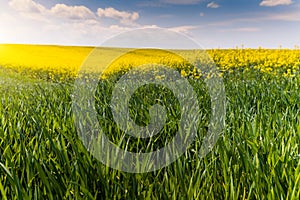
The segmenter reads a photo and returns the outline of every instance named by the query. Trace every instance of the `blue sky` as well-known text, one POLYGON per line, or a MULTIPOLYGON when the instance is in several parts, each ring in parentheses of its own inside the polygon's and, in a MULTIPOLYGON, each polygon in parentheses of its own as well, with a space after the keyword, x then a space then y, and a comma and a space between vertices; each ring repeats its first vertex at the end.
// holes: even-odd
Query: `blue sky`
POLYGON ((300 46, 300 0, 194 0, 0 0, 0 43, 22 43, 45 44, 78 45, 89 45, 96 46, 112 36, 132 29, 148 27, 159 27, 181 32, 194 39, 205 48, 232 48, 239 46, 254 48, 261 46, 267 48, 277 48, 281 46, 287 48, 292 48, 296 45, 300 46))

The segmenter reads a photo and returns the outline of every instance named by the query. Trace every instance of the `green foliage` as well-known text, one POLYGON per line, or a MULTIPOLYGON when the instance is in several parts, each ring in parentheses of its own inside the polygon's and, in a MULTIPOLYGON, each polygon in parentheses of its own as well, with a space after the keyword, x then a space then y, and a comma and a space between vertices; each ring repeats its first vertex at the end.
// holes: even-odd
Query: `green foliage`
MULTIPOLYGON (((139 174, 131 174, 108 168, 95 159, 85 148, 77 135, 72 114, 72 104, 71 97, 73 89, 73 83, 56 83, 29 79, 15 75, 0 74, 1 85, 0 108, 0 192, 3 199, 300 199, 300 152, 299 148, 300 140, 300 90, 297 79, 290 78, 253 75, 249 71, 239 75, 229 74, 224 77, 227 99, 226 127, 222 136, 212 151, 205 158, 200 159, 198 155, 201 144, 201 136, 205 133, 210 111, 210 101, 201 80, 189 80, 198 94, 203 119, 199 125, 199 132, 197 137, 186 153, 175 162, 169 166, 154 172, 139 174), (7 83, 13 81, 13 85, 7 83)), ((108 107, 112 82, 104 81, 99 85, 100 91, 97 97, 99 108, 97 113, 108 114, 99 116, 99 121, 109 137, 117 142, 122 132, 116 127, 109 112, 108 107)), ((156 140, 150 146, 146 141, 132 140, 132 152, 138 148, 147 151, 163 144, 167 133, 172 134, 172 129, 177 124, 169 120, 169 125, 162 134, 158 134, 156 140)), ((144 119, 144 124, 147 124, 148 109, 143 110, 139 101, 144 104, 142 88, 132 99, 132 117, 137 116, 137 120, 144 119)), ((171 100, 167 97, 172 96, 167 90, 155 88, 168 96, 151 96, 161 100, 163 104, 171 100)), ((178 103, 174 100, 174 106, 167 109, 169 117, 176 119, 178 103)), ((149 99, 145 99, 148 106, 154 103, 149 99)), ((152 87, 145 87, 146 91, 152 87)), ((137 122, 143 124, 143 120, 137 122)))

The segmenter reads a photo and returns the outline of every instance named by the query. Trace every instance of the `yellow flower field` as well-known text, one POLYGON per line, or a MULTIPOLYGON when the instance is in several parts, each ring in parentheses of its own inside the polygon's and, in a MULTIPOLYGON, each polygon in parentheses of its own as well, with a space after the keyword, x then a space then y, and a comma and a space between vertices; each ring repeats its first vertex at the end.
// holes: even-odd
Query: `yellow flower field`
MULTIPOLYGON (((20 73, 24 73, 33 76, 38 76, 41 72, 46 74, 49 79, 59 76, 61 80, 68 79, 76 77, 79 69, 94 48, 90 47, 51 46, 33 45, 0 45, 0 67, 7 68, 20 73)), ((256 70, 260 72, 278 76, 293 77, 299 75, 300 61, 300 50, 294 49, 279 49, 275 50, 265 49, 214 49, 206 51, 216 64, 221 73, 231 73, 235 71, 242 71, 256 70)), ((150 50, 140 50, 127 53, 128 49, 119 49, 97 48, 98 54, 104 56, 101 58, 110 59, 111 52, 119 51, 120 55, 125 52, 126 54, 112 62, 108 69, 108 73, 114 73, 120 70, 125 70, 131 67, 148 63, 158 63, 167 64, 179 68, 184 68, 185 65, 182 58, 166 51, 150 50)), ((182 71, 182 76, 199 75, 199 71, 195 73, 195 69, 187 68, 191 71, 182 71)), ((101 64, 98 59, 93 62, 90 57, 87 64, 91 64, 94 68, 101 64)))
POLYGON ((274 50, 270 49, 232 49, 230 50, 212 50, 208 51, 220 69, 226 71, 232 71, 238 69, 248 70, 252 69, 256 69, 263 73, 274 74, 272 75, 294 76, 299 74, 300 60, 300 50, 282 49, 278 49, 274 50))

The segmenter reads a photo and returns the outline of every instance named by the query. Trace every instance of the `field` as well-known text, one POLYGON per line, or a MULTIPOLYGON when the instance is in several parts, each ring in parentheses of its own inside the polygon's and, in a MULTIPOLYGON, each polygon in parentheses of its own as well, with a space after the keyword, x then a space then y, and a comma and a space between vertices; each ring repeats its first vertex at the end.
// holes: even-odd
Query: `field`
MULTIPOLYGON (((79 136, 74 121, 72 102, 75 80, 82 64, 93 48, 87 47, 30 46, 25 45, 0 45, 0 192, 2 199, 300 199, 300 73, 300 49, 282 49, 275 50, 263 49, 215 49, 206 51, 214 61, 225 86, 226 98, 226 109, 225 126, 223 133, 210 153, 204 159, 198 156, 203 137, 206 132, 211 110, 211 102, 204 81, 208 75, 183 62, 180 57, 153 50, 146 51, 139 55, 129 54, 111 63, 108 73, 99 80, 96 98, 99 123, 111 141, 133 152, 142 151, 151 151, 163 146, 173 136, 177 126, 180 111, 178 103, 175 99, 167 110, 168 122, 161 133, 155 136, 155 141, 141 140, 123 136, 123 132, 118 128, 113 120, 109 105, 112 90, 116 80, 134 66, 151 62, 169 64, 190 82, 198 96, 201 120, 196 138, 183 155, 171 165, 150 173, 128 173, 109 168, 96 159, 85 147, 79 136)), ((174 95, 163 88, 152 86, 139 89, 134 95, 130 103, 132 116, 138 124, 145 125, 149 123, 149 106, 153 105, 151 98, 159 98, 164 106, 174 95), (145 98, 146 93, 150 98, 145 98)), ((100 52, 118 51, 122 49, 100 49, 100 52)), ((93 72, 85 72, 88 77, 93 72)))

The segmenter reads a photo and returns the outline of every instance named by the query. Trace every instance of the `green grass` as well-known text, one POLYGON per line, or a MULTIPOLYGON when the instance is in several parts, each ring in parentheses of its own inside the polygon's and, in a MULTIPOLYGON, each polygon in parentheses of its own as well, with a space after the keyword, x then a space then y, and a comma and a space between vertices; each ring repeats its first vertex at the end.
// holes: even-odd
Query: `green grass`
MULTIPOLYGON (((198 155, 201 143, 201 132, 185 154, 169 166, 154 172, 139 174, 131 174, 109 168, 98 161, 86 150, 77 134, 72 113, 72 101, 71 96, 73 89, 73 83, 56 83, 31 79, 14 74, 0 72, 1 87, 0 102, 0 192, 2 199, 162 199, 300 199, 300 193, 300 87, 296 79, 289 79, 255 75, 248 73, 236 75, 232 74, 224 78, 227 103, 226 125, 223 136, 219 139, 213 150, 204 159, 200 159, 198 155)), ((100 122, 112 140, 118 141, 122 133, 113 123, 106 104, 110 97, 109 93, 112 82, 102 82, 101 95, 97 96, 100 107, 98 113, 108 112, 108 117, 99 117, 100 122)), ((170 121, 170 127, 165 127, 165 132, 157 136, 158 142, 149 147, 147 141, 131 140, 131 151, 141 149, 145 151, 160 147, 168 137, 167 133, 171 135, 175 125, 170 121)), ((209 116, 209 100, 204 92, 205 88, 201 82, 190 80, 199 95, 203 117, 200 126, 204 131, 208 121, 204 116, 209 116)), ((148 124, 147 110, 137 109, 133 105, 132 116, 142 120, 137 123, 148 124)), ((134 104, 143 97, 136 93, 132 103, 134 104)), ((179 112, 175 101, 174 106, 169 111, 179 112)), ((150 105, 154 103, 150 100, 145 103, 150 105)), ((167 98, 161 97, 163 103, 167 98)), ((176 119, 176 114, 172 116, 176 119)))

